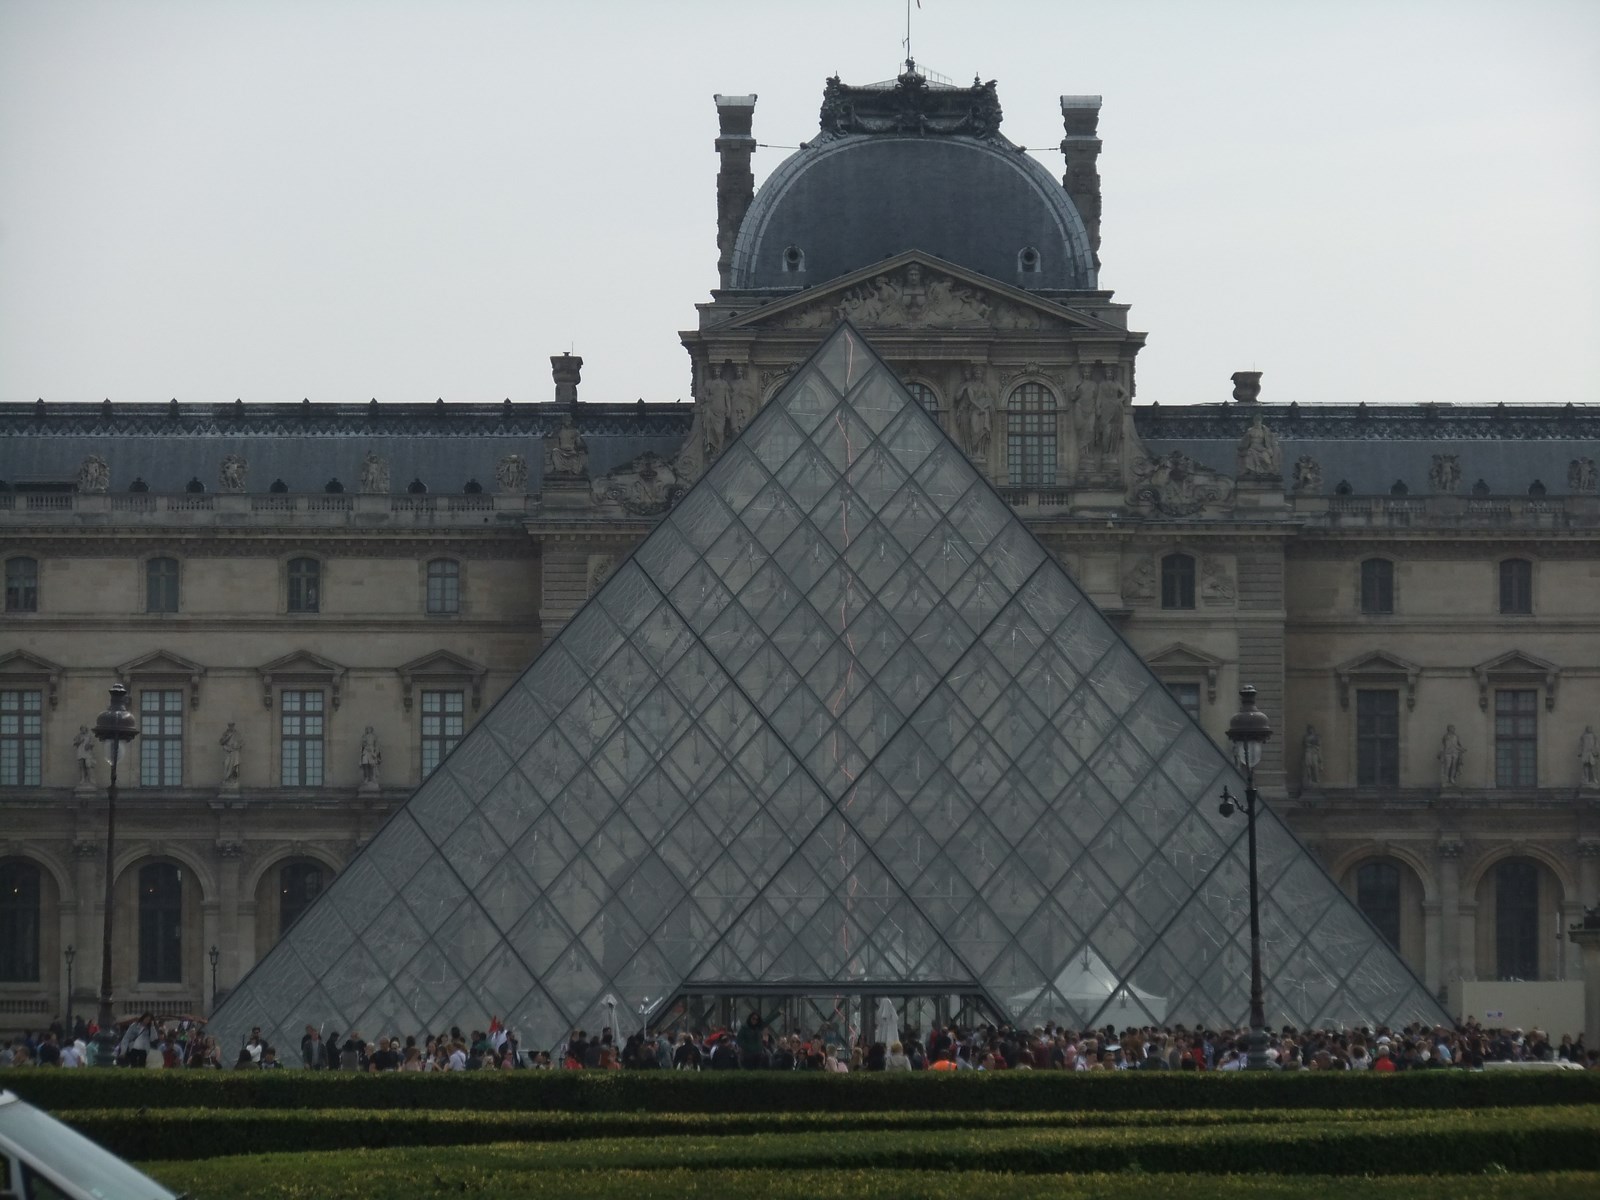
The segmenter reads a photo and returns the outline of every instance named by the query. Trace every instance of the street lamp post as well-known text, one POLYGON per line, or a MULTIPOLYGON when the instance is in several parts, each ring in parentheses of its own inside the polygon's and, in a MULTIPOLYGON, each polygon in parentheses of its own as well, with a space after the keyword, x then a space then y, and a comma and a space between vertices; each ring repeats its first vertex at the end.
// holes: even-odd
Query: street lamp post
POLYGON ((67 984, 66 1022, 67 1034, 71 1035, 75 1023, 73 1012, 74 973, 73 970, 76 953, 75 947, 70 944, 66 948, 64 954, 66 968, 67 984))
POLYGON ((138 736, 138 719, 127 707, 127 688, 119 683, 110 688, 110 707, 98 716, 94 729, 95 738, 107 744, 110 778, 107 791, 108 806, 107 815, 103 935, 100 991, 97 1024, 95 1064, 101 1066, 114 1065, 117 1041, 112 992, 112 956, 115 808, 117 792, 117 773, 121 748, 138 736))
POLYGON ((1267 1052, 1262 983, 1256 821, 1259 799, 1254 783, 1254 770, 1260 761, 1263 749, 1272 732, 1269 719, 1255 706, 1256 688, 1246 685, 1240 690, 1241 709, 1231 720, 1226 734, 1232 744, 1236 762, 1245 774, 1246 786, 1242 806, 1224 786, 1219 811, 1224 818, 1231 817, 1236 808, 1243 807, 1247 825, 1249 906, 1251 940, 1250 1030, 1247 1057, 1247 1070, 1271 1069, 1267 1052))
POLYGON ((217 983, 217 974, 220 957, 220 952, 217 946, 213 944, 208 953, 208 957, 211 969, 211 1012, 215 1010, 218 990, 217 983))

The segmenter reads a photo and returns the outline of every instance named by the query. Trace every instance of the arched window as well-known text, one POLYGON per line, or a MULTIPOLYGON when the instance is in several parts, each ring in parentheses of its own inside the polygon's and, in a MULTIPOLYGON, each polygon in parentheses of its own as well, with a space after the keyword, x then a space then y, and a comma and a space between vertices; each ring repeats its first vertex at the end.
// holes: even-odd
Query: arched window
POLYGON ((1009 483, 1014 486, 1054 484, 1056 471, 1056 408, 1054 396, 1041 384, 1029 382, 1019 385, 1011 394, 1007 405, 1008 455, 1009 483))
POLYGON ((320 611, 320 562, 313 558, 301 557, 290 560, 288 567, 288 584, 287 607, 290 613, 316 613, 320 611))
POLYGON ((157 557, 146 561, 146 611, 150 613, 175 613, 179 611, 179 565, 177 559, 166 557, 157 557))
POLYGON ((1523 858, 1508 858, 1497 864, 1495 870, 1496 970, 1497 978, 1530 981, 1539 980, 1539 871, 1537 862, 1523 858))
POLYGON ((1499 563, 1500 581, 1500 613, 1510 615, 1529 615, 1533 612, 1532 597, 1532 562, 1521 559, 1508 559, 1499 563))
POLYGON ((458 561, 442 558, 429 561, 427 565, 426 590, 426 612, 431 615, 458 614, 460 607, 460 570, 458 561))
POLYGON ((1171 553, 1161 559, 1161 608, 1166 609, 1195 609, 1195 561, 1192 556, 1182 553, 1171 553))
POLYGON ((5 611, 9 613, 38 612, 38 561, 32 557, 16 556, 5 561, 5 611))
POLYGON ((280 936, 288 931, 293 924, 322 891, 324 879, 324 869, 321 863, 299 861, 286 864, 279 870, 279 928, 280 936))
POLYGON ((182 874, 180 868, 170 863, 153 863, 140 868, 138 878, 139 981, 145 983, 182 983, 182 874))
POLYGON ((1391 614, 1395 611, 1394 598, 1394 572, 1393 563, 1387 559, 1373 558, 1364 560, 1361 564, 1360 597, 1360 611, 1366 614, 1391 614))
POLYGON ((906 389, 922 408, 937 420, 939 413, 939 403, 937 395, 929 385, 920 382, 912 381, 905 384, 906 389))
POLYGON ((1398 952, 1400 948, 1401 899, 1400 890, 1400 871, 1393 863, 1381 862, 1368 862, 1358 869, 1356 881, 1357 905, 1384 937, 1391 947, 1398 952))
POLYGON ((0 862, 0 982, 13 983, 39 982, 40 977, 40 871, 34 864, 14 859, 0 862))

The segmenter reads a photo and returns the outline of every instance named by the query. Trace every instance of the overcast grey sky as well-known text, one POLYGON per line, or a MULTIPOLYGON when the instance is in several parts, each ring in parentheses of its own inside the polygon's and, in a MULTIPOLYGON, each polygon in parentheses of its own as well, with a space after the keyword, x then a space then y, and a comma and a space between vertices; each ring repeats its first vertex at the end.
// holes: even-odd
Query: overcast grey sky
MULTIPOLYGON (((715 92, 757 92, 757 140, 789 147, 812 134, 825 76, 861 83, 893 77, 903 54, 905 0, 567 0, 0 0, 0 400, 366 401, 549 399, 548 355, 571 348, 585 358, 585 400, 687 399, 690 373, 677 337, 715 282, 715 92)), ((1226 399, 1232 370, 1261 369, 1267 401, 1600 402, 1600 4, 1593 0, 925 1, 912 30, 917 61, 957 80, 998 78, 1006 132, 1061 174, 1059 93, 1102 93, 1103 284, 1133 306, 1133 325, 1151 335, 1139 362, 1139 400, 1175 403, 1226 399)), ((758 183, 787 153, 763 148, 755 157, 758 183)))

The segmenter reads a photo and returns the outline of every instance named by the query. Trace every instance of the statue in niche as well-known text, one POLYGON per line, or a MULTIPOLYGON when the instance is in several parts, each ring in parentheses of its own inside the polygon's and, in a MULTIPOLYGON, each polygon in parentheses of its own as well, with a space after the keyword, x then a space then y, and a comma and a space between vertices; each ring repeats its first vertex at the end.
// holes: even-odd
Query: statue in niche
POLYGON ((368 725, 363 734, 360 745, 359 758, 363 788, 370 788, 374 789, 378 787, 378 773, 382 759, 378 739, 373 726, 368 725))
POLYGON ((388 461, 369 450, 362 462, 359 473, 359 489, 364 494, 387 494, 390 489, 390 474, 388 461))
POLYGON ((1594 459, 1586 457, 1572 459, 1569 465, 1568 480, 1569 490, 1575 494, 1594 494, 1597 489, 1597 469, 1594 459))
POLYGON ((1579 749, 1580 777, 1580 786, 1589 789, 1600 788, 1600 742, 1591 724, 1585 728, 1580 738, 1579 749))
POLYGON ((981 462, 987 462, 993 429, 995 401, 984 377, 984 372, 978 364, 970 363, 964 367, 964 382, 955 399, 952 423, 959 442, 968 455, 981 462))
POLYGON ((731 381, 724 377, 722 368, 708 363, 704 369, 700 400, 700 413, 705 460, 708 464, 718 455, 728 439, 733 409, 733 387, 731 381))
POLYGON ((1322 760, 1320 738, 1313 725, 1308 723, 1302 739, 1301 780, 1302 788, 1319 785, 1322 760))
POLYGON ((502 457, 497 464, 495 472, 496 483, 501 493, 512 494, 525 492, 528 474, 528 463, 522 455, 513 453, 502 457))
POLYGON ((230 721, 219 743, 223 753, 222 786, 227 787, 237 787, 240 781, 241 756, 244 743, 235 723, 230 721))
POLYGON ((730 438, 741 432, 753 417, 760 406, 761 392, 759 380, 751 376, 745 366, 736 367, 735 377, 729 384, 729 411, 730 438))
POLYGON ((231 453, 222 458, 219 474, 219 487, 224 493, 242 493, 246 491, 247 461, 241 454, 231 453))
POLYGON ((78 472, 76 484, 78 493, 93 494, 104 494, 109 490, 110 476, 109 468, 103 457, 97 454, 91 454, 82 461, 78 472))
POLYGON ((78 787, 90 787, 94 785, 95 764, 97 741, 92 731, 86 726, 80 726, 80 730, 73 740, 72 745, 76 765, 78 769, 78 787))
POLYGON ((1460 484, 1461 476, 1458 456, 1453 454, 1438 454, 1433 456, 1429 474, 1430 485, 1435 492, 1446 494, 1454 493, 1460 484))
POLYGON ((1437 756, 1440 767, 1440 779, 1442 787, 1458 787, 1464 759, 1464 746, 1456 731, 1456 727, 1450 723, 1441 741, 1441 745, 1437 756))
POLYGON ((1109 368, 1102 362, 1095 362, 1087 373, 1080 366, 1080 380, 1069 397, 1074 409, 1074 422, 1078 435, 1080 476, 1094 479, 1107 478, 1121 480, 1121 456, 1124 439, 1127 393, 1120 383, 1118 367, 1109 368))
POLYGON ((1260 415, 1256 414, 1238 444, 1238 469, 1241 477, 1266 479, 1282 477, 1282 451, 1276 435, 1264 425, 1260 415))
POLYGON ((1323 484, 1321 467, 1315 458, 1309 455, 1302 455, 1295 462, 1293 476, 1293 491, 1298 492, 1320 492, 1323 484))
POLYGON ((573 413, 563 413, 561 424, 553 435, 547 435, 544 440, 545 458, 545 473, 547 477, 554 476, 574 478, 585 476, 587 472, 588 450, 586 442, 576 425, 573 413))

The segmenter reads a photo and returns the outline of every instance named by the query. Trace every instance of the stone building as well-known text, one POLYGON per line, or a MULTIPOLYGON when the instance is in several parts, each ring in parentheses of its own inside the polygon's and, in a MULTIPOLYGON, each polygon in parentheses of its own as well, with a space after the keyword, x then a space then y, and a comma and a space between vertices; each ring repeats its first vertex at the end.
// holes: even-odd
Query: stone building
POLYGON ((6 583, 0 630, 0 1028, 37 1025, 67 1007, 67 946, 75 947, 74 1004, 82 1012, 97 991, 107 769, 78 739, 117 679, 128 685, 144 731, 118 775, 116 990, 120 1007, 191 1012, 237 981, 841 318, 857 326, 1208 732, 1221 739, 1240 684, 1254 684, 1278 731, 1263 765, 1269 801, 1434 990, 1464 979, 1574 979, 1578 966, 1561 933, 1600 897, 1600 494, 1600 411, 1569 402, 1511 407, 1400 403, 1358 391, 1336 406, 1262 400, 1259 374, 1240 372, 1211 405, 1134 402, 1141 334, 1128 329, 1128 307, 1099 287, 1098 97, 1063 97, 1062 179, 1006 140, 994 84, 955 87, 912 69, 869 88, 827 82, 818 135, 754 188, 754 96, 718 96, 717 288, 682 339, 692 367, 694 405, 579 401, 581 358, 555 356, 549 404, 13 404, 0 406, 0 551, 6 583))

